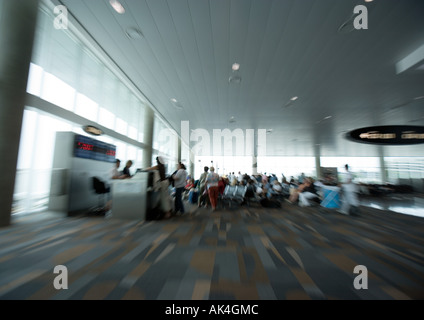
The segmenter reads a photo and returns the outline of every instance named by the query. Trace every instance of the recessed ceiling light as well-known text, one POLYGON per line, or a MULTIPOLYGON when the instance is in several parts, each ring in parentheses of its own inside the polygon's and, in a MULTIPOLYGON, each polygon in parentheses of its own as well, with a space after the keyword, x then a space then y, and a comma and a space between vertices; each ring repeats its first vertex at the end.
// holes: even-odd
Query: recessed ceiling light
POLYGON ((374 0, 365 0, 365 2, 372 2, 374 0))
POLYGON ((181 104, 176 100, 178 99, 173 98, 169 100, 173 103, 173 104, 175 108, 179 110, 183 110, 183 108, 181 104))
POLYGON ((109 0, 110 4, 117 13, 121 14, 125 13, 125 10, 121 3, 117 0, 109 0))
POLYGON ((332 118, 332 116, 326 116, 326 117, 316 122, 318 124, 322 123, 323 121, 328 120, 332 118))
POLYGON ((234 71, 238 71, 240 68, 240 64, 238 63, 234 63, 232 66, 232 70, 234 71))
POLYGON ((293 97, 289 100, 294 101, 295 101, 299 98, 296 96, 293 97))
POLYGON ((133 27, 129 27, 131 28, 127 28, 126 33, 127 36, 131 39, 137 40, 142 38, 143 36, 142 31, 138 29, 133 27))
POLYGON ((241 77, 239 76, 231 76, 229 79, 229 83, 240 83, 241 81, 241 77))

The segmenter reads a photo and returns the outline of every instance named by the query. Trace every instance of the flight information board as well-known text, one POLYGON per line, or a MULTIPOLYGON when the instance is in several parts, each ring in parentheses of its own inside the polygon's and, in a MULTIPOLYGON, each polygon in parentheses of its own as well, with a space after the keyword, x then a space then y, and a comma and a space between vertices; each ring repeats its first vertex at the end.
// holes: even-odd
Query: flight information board
POLYGON ((74 150, 74 157, 84 158, 89 159, 107 162, 113 163, 115 161, 116 153, 116 146, 114 145, 99 141, 86 136, 80 135, 75 135, 74 150))

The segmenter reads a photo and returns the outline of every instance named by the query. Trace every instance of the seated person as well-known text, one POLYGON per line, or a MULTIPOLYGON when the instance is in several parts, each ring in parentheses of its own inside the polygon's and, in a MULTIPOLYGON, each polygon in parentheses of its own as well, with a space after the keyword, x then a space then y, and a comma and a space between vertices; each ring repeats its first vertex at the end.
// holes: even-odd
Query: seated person
POLYGON ((121 161, 118 159, 115 160, 115 164, 113 167, 110 171, 109 176, 110 180, 120 179, 124 179, 125 177, 119 170, 120 165, 121 161))
POLYGON ((225 179, 222 177, 221 176, 218 182, 218 191, 220 196, 222 196, 224 193, 226 185, 225 179))
POLYGON ((313 182, 311 178, 305 178, 303 184, 300 184, 298 188, 293 192, 291 194, 289 198, 289 202, 292 203, 296 203, 299 199, 299 206, 310 206, 311 204, 309 200, 311 200, 315 198, 319 198, 313 182))
POLYGON ((130 160, 128 160, 125 167, 124 168, 122 174, 123 174, 123 178, 131 178, 132 176, 130 172, 130 168, 133 164, 134 163, 130 160))
POLYGON ((195 186, 194 181, 194 179, 190 178, 187 181, 187 185, 186 183, 185 188, 183 194, 183 198, 186 199, 189 197, 189 193, 194 190, 195 186))
POLYGON ((272 184, 272 188, 277 194, 281 194, 283 192, 283 188, 281 184, 278 180, 273 180, 272 184))

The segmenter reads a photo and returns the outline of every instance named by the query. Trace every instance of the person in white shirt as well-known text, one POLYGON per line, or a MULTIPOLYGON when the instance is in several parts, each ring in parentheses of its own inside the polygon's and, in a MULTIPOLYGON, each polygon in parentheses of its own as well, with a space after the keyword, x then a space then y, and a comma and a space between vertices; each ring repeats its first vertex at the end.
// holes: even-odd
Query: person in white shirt
POLYGON ((342 208, 337 212, 347 215, 357 215, 359 205, 359 201, 357 193, 357 187, 353 180, 353 174, 349 170, 348 164, 346 164, 345 167, 346 172, 344 176, 345 177, 344 182, 342 185, 342 208))
POLYGON ((179 212, 184 215, 185 211, 182 199, 182 193, 183 193, 185 189, 186 181, 188 175, 185 165, 181 163, 178 164, 178 169, 177 171, 172 177, 174 181, 175 193, 175 213, 179 212))
POLYGON ((241 184, 243 180, 243 176, 239 170, 238 175, 238 183, 241 184))
POLYGON ((118 170, 120 166, 121 161, 118 158, 117 160, 116 158, 114 167, 110 170, 109 178, 112 180, 119 179, 123 179, 124 177, 120 171, 118 170))
POLYGON ((198 207, 200 208, 204 201, 207 206, 207 195, 208 194, 204 195, 206 188, 206 180, 208 173, 209 169, 210 168, 206 166, 204 167, 204 171, 201 175, 199 179, 198 186, 199 184, 199 186, 198 207))

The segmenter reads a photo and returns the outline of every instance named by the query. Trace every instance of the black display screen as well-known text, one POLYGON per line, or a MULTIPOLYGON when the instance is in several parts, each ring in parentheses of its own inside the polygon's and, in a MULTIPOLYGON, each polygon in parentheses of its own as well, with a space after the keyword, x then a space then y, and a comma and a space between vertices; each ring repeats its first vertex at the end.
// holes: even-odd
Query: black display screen
POLYGON ((86 136, 80 135, 76 135, 74 145, 74 157, 84 158, 89 159, 107 162, 113 163, 115 161, 116 153, 116 146, 99 141, 86 136))
POLYGON ((370 144, 385 145, 406 145, 419 144, 424 143, 424 127, 420 126, 377 126, 375 127, 370 127, 362 128, 351 131, 346 134, 346 138, 352 141, 357 142, 370 144))

